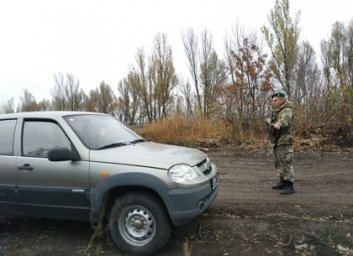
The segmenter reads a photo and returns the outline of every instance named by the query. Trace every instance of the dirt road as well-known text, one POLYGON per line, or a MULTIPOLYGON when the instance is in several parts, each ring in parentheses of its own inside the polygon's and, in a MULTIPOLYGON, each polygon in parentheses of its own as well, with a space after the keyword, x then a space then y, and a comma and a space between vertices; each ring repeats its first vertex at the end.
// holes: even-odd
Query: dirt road
MULTIPOLYGON (((248 152, 236 153, 223 150, 209 153, 211 159, 217 164, 221 177, 219 196, 208 211, 191 223, 176 230, 163 251, 158 256, 171 255, 297 255, 353 255, 353 153, 296 153, 294 166, 296 174, 295 194, 283 197, 269 188, 278 180, 272 166, 272 158, 262 153, 248 152)), ((0 218, 0 256, 21 255, 27 256, 52 255, 103 255, 124 255, 117 251, 106 236, 96 238, 90 243, 93 232, 88 223, 38 219, 8 219, 0 218)))

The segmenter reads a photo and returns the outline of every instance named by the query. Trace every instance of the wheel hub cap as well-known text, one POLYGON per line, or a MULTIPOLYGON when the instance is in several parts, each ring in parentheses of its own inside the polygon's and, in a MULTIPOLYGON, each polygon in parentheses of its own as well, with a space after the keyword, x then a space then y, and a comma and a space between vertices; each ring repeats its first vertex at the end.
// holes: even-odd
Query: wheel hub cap
POLYGON ((126 241, 135 246, 142 246, 146 244, 151 240, 152 240, 155 233, 155 222, 153 217, 150 212, 144 209, 134 207, 126 212, 125 216, 120 225, 125 237, 126 241))

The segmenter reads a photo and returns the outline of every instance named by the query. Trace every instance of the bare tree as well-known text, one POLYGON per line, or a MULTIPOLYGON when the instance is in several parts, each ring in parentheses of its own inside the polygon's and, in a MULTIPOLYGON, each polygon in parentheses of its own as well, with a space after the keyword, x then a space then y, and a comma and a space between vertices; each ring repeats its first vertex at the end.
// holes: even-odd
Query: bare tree
POLYGON ((209 57, 201 65, 201 80, 203 85, 204 107, 204 116, 209 117, 217 112, 218 103, 217 99, 220 94, 225 82, 227 78, 227 69, 224 61, 219 59, 215 51, 212 51, 209 57))
POLYGON ((154 97, 156 101, 157 113, 159 118, 163 117, 167 117, 168 109, 170 106, 172 98, 171 92, 176 86, 178 82, 174 67, 171 47, 167 43, 167 38, 165 34, 161 34, 156 36, 154 43, 154 48, 152 56, 152 60, 151 64, 153 68, 149 69, 154 71, 151 74, 153 78, 154 90, 154 97))
POLYGON ((65 93, 65 89, 66 85, 65 76, 63 73, 58 73, 54 75, 54 79, 55 85, 54 83, 54 88, 51 89, 52 101, 52 105, 54 110, 60 110, 62 111, 67 110, 67 99, 65 93))
POLYGON ((346 81, 345 65, 346 59, 345 49, 346 39, 345 27, 343 23, 339 22, 337 22, 333 25, 329 46, 330 44, 330 55, 329 55, 332 61, 332 67, 335 72, 336 77, 337 81, 337 87, 344 86, 346 81))
POLYGON ((87 97, 83 91, 80 87, 80 83, 78 79, 74 75, 70 73, 56 73, 54 76, 54 88, 52 88, 51 93, 53 99, 52 104, 54 110, 60 110, 62 111, 67 110, 76 111, 83 110, 85 101, 87 97))
POLYGON ((118 92, 119 92, 121 96, 119 97, 118 98, 117 108, 118 110, 121 114, 119 114, 120 118, 120 120, 127 124, 131 124, 132 122, 131 113, 130 115, 131 109, 131 104, 130 91, 130 87, 128 86, 127 79, 124 79, 124 81, 120 81, 118 85, 118 92))
POLYGON ((84 109, 84 105, 86 98, 87 97, 83 91, 80 87, 80 83, 78 79, 75 78, 72 74, 68 73, 66 75, 65 96, 67 100, 67 109, 73 111, 81 111, 84 109))
POLYGON ((201 95, 201 91, 199 83, 200 72, 199 59, 199 49, 198 38, 193 29, 189 29, 186 34, 183 37, 184 49, 186 54, 187 60, 188 58, 189 69, 194 85, 194 87, 196 91, 197 105, 200 112, 202 110, 201 95))
POLYGON ((330 56, 330 49, 329 42, 325 40, 322 40, 320 45, 321 49, 321 56, 322 68, 323 76, 327 91, 331 91, 332 85, 333 87, 332 74, 332 62, 330 56))
POLYGON ((37 103, 34 96, 26 89, 23 92, 23 97, 20 97, 20 103, 18 107, 18 112, 23 112, 38 111, 40 110, 40 106, 37 103))
POLYGON ((329 84, 336 88, 348 86, 353 88, 353 19, 346 27, 342 22, 337 22, 333 25, 330 38, 327 40, 322 40, 321 44, 322 60, 326 72, 325 74, 326 80, 332 82, 329 84))
POLYGON ((194 114, 194 109, 193 105, 194 99, 194 95, 192 91, 192 87, 190 83, 189 82, 181 81, 179 85, 180 90, 182 95, 183 96, 186 103, 186 115, 193 116, 194 114))
POLYGON ((270 63, 276 79, 280 82, 281 85, 290 98, 294 85, 294 73, 299 49, 298 42, 300 32, 298 26, 300 13, 298 12, 295 19, 293 20, 290 15, 290 7, 289 0, 276 0, 275 5, 268 18, 270 27, 263 26, 262 29, 263 34, 272 54, 272 58, 270 63))
POLYGON ((308 42, 303 42, 300 48, 298 56, 298 61, 296 67, 296 81, 294 90, 293 97, 297 105, 302 105, 300 104, 306 105, 309 99, 311 101, 314 96, 319 94, 321 85, 321 73, 317 64, 314 50, 308 42))
POLYGON ((42 111, 47 111, 52 110, 52 106, 50 101, 47 99, 43 99, 42 101, 38 102, 39 110, 42 111))
POLYGON ((346 47, 347 59, 346 69, 347 75, 347 83, 353 90, 353 18, 350 22, 346 31, 347 37, 346 47))
POLYGON ((138 49, 137 53, 136 58, 137 67, 133 68, 130 76, 129 80, 133 86, 139 89, 143 104, 144 115, 147 116, 148 121, 152 121, 154 117, 153 112, 153 85, 152 80, 150 74, 151 72, 148 67, 146 63, 146 58, 145 53, 143 49, 138 49))
POLYGON ((123 122, 127 124, 132 125, 137 123, 139 118, 140 118, 139 114, 143 109, 141 102, 139 87, 135 82, 134 75, 133 73, 130 73, 127 78, 120 82, 118 86, 118 92, 120 93, 120 97, 118 97, 118 105, 117 107, 120 113, 120 118, 123 122))
POLYGON ((14 101, 13 97, 11 98, 2 104, 1 105, 1 113, 14 113, 15 111, 14 101))
POLYGON ((353 110, 353 66, 353 19, 346 27, 345 24, 337 21, 333 24, 330 37, 326 40, 322 40, 321 45, 322 59, 322 63, 324 67, 324 76, 327 88, 326 93, 323 98, 323 109, 326 115, 324 121, 327 128, 333 129, 337 129, 337 124, 339 124, 339 130, 352 132, 351 124, 350 117, 353 110))
POLYGON ((201 34, 201 45, 199 48, 198 39, 193 30, 189 30, 186 36, 184 36, 184 45, 185 51, 189 64, 189 68, 193 81, 196 94, 198 110, 201 111, 204 116, 209 117, 216 108, 217 98, 227 78, 227 70, 225 62, 219 58, 216 52, 213 48, 213 44, 212 37, 206 29, 201 34))
POLYGON ((99 88, 93 89, 90 91, 88 99, 85 106, 86 110, 94 112, 99 112, 103 113, 114 114, 116 107, 117 103, 116 96, 115 96, 113 91, 110 86, 103 81, 100 84, 99 88))

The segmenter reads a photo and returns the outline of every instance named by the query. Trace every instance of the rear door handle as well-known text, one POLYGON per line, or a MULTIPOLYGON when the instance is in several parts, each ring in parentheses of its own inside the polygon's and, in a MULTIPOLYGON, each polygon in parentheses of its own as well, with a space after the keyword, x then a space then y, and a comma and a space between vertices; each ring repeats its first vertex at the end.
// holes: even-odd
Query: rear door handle
POLYGON ((31 171, 33 170, 33 167, 29 164, 25 164, 22 166, 17 168, 20 170, 31 171))

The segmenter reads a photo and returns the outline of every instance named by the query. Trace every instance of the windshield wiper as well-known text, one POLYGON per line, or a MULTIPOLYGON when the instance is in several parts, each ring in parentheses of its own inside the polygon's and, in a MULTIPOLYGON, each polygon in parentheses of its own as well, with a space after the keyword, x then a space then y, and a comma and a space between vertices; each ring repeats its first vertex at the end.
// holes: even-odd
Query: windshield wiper
POLYGON ((146 141, 143 139, 138 139, 131 141, 120 142, 109 144, 98 148, 95 150, 99 150, 106 149, 116 147, 124 146, 126 145, 139 143, 144 142, 146 141))
POLYGON ((132 144, 141 143, 141 142, 145 142, 145 140, 143 139, 137 139, 129 142, 132 144))
POLYGON ((103 146, 96 149, 97 150, 107 149, 109 148, 118 147, 130 144, 126 142, 116 142, 118 143, 114 143, 103 146))

